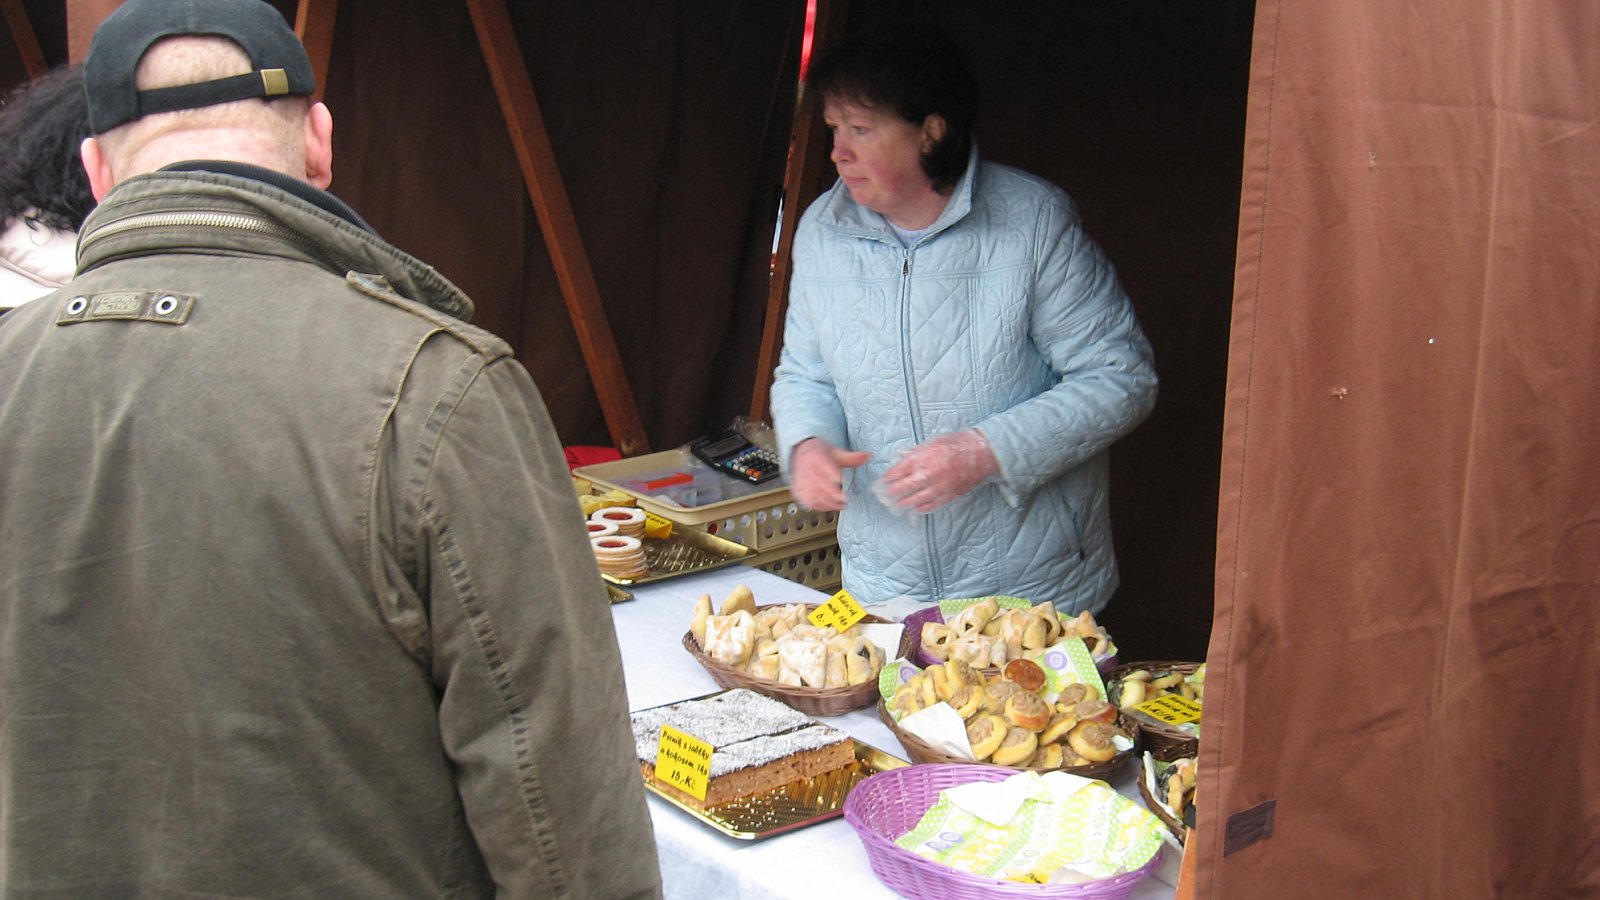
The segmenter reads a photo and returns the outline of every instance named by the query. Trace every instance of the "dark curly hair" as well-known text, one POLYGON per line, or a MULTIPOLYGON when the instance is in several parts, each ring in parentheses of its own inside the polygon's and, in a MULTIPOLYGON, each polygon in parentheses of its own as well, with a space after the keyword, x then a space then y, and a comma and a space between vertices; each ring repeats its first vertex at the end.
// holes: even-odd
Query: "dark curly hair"
POLYGON ((0 223, 26 217, 48 227, 76 232, 95 204, 79 155, 80 144, 90 133, 81 65, 68 65, 57 68, 12 90, 0 108, 0 223))
POLYGON ((978 103, 977 83, 953 39, 929 21, 913 20, 890 27, 879 27, 852 35, 823 50, 812 64, 806 79, 806 89, 818 92, 818 109, 828 100, 846 101, 893 114, 918 127, 931 115, 940 115, 946 122, 945 134, 922 159, 922 168, 937 190, 945 190, 957 182, 967 167, 978 103))

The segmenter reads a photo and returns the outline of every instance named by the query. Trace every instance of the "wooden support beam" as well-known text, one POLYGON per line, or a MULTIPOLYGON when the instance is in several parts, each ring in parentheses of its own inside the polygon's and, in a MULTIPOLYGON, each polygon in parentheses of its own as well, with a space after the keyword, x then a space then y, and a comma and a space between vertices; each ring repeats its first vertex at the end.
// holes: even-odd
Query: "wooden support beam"
POLYGON ((294 27, 296 34, 305 48, 312 67, 316 85, 312 100, 321 101, 325 95, 327 74, 331 57, 334 31, 338 5, 337 0, 299 0, 294 27))
POLYGON ((650 450, 581 239, 504 0, 466 0, 469 10, 562 291, 610 434, 623 456, 637 456, 650 450))
POLYGON ((30 79, 37 78, 46 73, 49 67, 21 0, 0 0, 0 10, 9 26, 21 60, 25 67, 30 79))
MULTIPOLYGON (((763 332, 749 414, 752 419, 763 420, 769 419, 770 391, 773 374, 779 355, 792 267, 791 255, 795 231, 806 206, 820 194, 823 177, 831 168, 827 155, 827 134, 820 122, 815 98, 803 88, 796 104, 792 143, 785 173, 783 210, 763 326, 763 332)), ((813 55, 842 35, 848 12, 848 0, 818 0, 813 28, 813 55)))

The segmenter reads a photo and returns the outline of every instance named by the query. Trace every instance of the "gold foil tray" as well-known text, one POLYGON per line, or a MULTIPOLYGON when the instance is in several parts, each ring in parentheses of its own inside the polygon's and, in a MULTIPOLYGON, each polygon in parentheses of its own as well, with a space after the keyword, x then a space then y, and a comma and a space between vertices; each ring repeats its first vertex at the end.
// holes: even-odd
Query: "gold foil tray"
POLYGON ((646 575, 635 579, 621 578, 602 573, 606 580, 618 585, 638 585, 733 564, 756 554, 754 550, 746 546, 691 527, 675 525, 670 535, 665 539, 643 538, 643 543, 648 571, 646 575))
POLYGON ((852 738, 856 760, 851 766, 713 807, 700 807, 694 800, 647 777, 645 781, 646 788, 710 827, 732 838, 754 841, 770 837, 840 816, 848 793, 855 785, 872 774, 909 765, 906 761, 852 738))

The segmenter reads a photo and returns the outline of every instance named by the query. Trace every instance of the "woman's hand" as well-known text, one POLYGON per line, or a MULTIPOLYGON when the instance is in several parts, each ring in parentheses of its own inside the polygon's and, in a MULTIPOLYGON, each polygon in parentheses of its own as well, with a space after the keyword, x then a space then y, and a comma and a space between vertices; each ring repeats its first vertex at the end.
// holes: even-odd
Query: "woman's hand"
POLYGON ((791 451, 789 477, 792 496, 802 505, 814 511, 836 511, 845 507, 841 473, 844 469, 860 467, 870 459, 870 454, 863 451, 845 451, 820 438, 813 437, 801 442, 791 451))
POLYGON ((907 451, 883 476, 883 488, 886 495, 900 506, 921 513, 930 512, 964 495, 979 484, 999 471, 998 463, 983 434, 974 428, 964 431, 940 435, 907 451))

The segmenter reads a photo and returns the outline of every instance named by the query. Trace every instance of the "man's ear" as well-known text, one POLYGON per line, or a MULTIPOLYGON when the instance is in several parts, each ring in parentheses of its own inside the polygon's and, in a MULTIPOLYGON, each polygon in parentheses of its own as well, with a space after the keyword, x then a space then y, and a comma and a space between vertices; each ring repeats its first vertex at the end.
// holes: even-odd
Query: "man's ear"
POLYGON ((97 203, 103 200, 115 182, 111 167, 103 148, 95 137, 87 137, 80 145, 80 158, 88 179, 91 191, 97 203))
POLYGON ((305 158, 306 180, 318 188, 327 189, 332 181, 332 141, 333 125, 331 113, 323 103, 318 102, 311 105, 305 118, 305 158))

